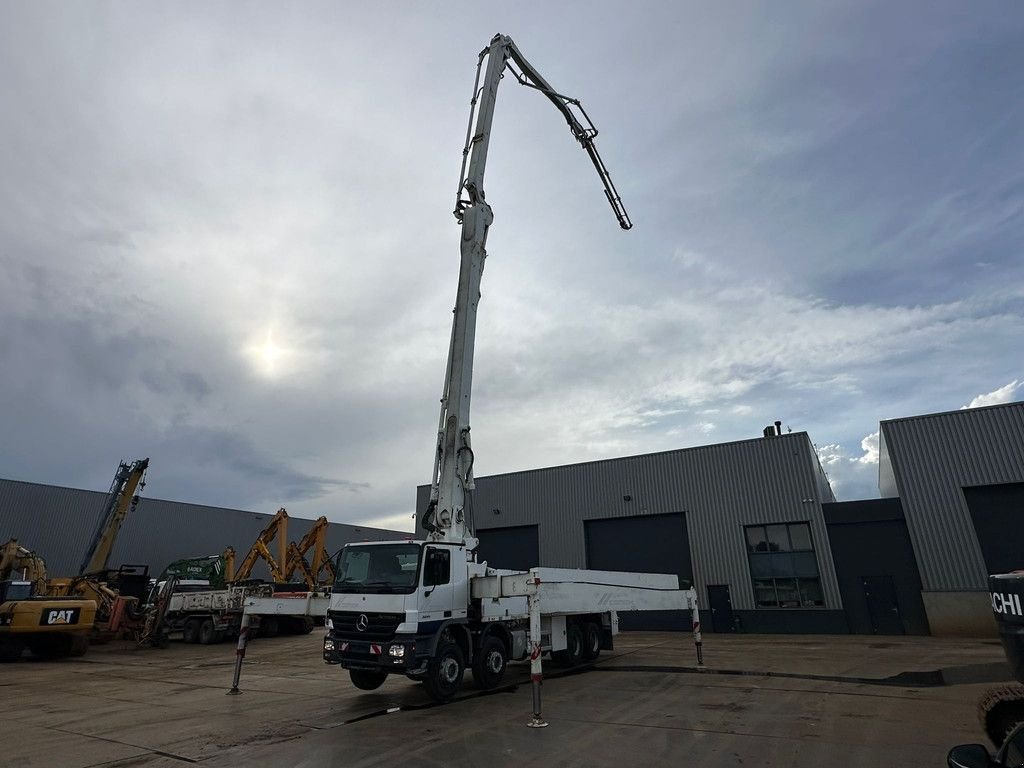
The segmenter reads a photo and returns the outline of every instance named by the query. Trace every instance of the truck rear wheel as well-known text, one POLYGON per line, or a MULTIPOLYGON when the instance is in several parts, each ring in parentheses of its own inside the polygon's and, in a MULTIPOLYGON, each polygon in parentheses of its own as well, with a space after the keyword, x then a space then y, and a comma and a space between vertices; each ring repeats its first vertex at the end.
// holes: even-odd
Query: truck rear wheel
POLYGON ((200 620, 198 619, 189 619, 184 625, 182 631, 184 643, 196 643, 198 639, 200 620))
POLYGON ((582 658, 587 661, 592 661, 597 659, 600 655, 602 639, 600 627, 595 623, 589 622, 584 625, 583 630, 582 658))
POLYGON ((277 617, 262 617, 260 621, 259 630, 259 634, 264 637, 275 637, 279 634, 280 626, 277 617))
POLYGON ((583 657, 583 635, 578 625, 573 624, 568 627, 566 633, 567 648, 563 650, 552 653, 552 659, 559 664, 565 666, 575 666, 580 663, 583 657))
POLYGON ((368 691, 375 690, 381 686, 385 681, 388 673, 372 670, 350 669, 349 672, 352 683, 359 689, 368 691))
POLYGON ((429 663, 427 673, 424 679, 424 683, 430 696, 436 701, 443 702, 450 700, 458 690, 461 684, 465 668, 464 654, 457 644, 450 642, 444 642, 438 648, 436 653, 429 663))
POLYGON ((198 632, 198 640, 200 644, 213 644, 216 633, 213 621, 212 619, 206 619, 199 625, 198 632))
POLYGON ((476 686, 484 690, 491 690, 500 684, 507 667, 507 657, 508 653, 504 642, 498 637, 491 635, 484 639, 474 658, 473 665, 473 679, 476 686))

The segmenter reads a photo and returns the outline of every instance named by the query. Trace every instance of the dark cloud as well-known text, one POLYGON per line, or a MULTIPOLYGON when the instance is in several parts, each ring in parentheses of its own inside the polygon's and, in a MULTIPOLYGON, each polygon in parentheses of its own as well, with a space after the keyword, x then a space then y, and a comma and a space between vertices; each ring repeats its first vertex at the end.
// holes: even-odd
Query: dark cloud
POLYGON ((9 7, 0 41, 0 396, 5 404, 0 476, 103 489, 118 458, 149 455, 153 496, 351 521, 407 526, 417 484, 428 481, 458 262, 458 230, 450 214, 476 55, 497 29, 509 31, 556 88, 581 98, 601 130, 599 144, 637 226, 627 234, 617 229, 589 164, 546 99, 505 79, 496 114, 486 194, 495 209, 478 336, 473 438, 480 474, 754 436, 775 417, 830 447, 837 487, 868 493, 873 466, 857 459, 880 418, 952 408, 1018 380, 1023 182, 1022 18, 1000 11, 954 4, 692 7, 650 2, 643 13, 624 13, 621 4, 519 4, 477 19, 460 8, 355 8, 315 2, 296 9, 261 3, 207 7, 185 15, 148 2, 124 6, 33 3, 9 7))

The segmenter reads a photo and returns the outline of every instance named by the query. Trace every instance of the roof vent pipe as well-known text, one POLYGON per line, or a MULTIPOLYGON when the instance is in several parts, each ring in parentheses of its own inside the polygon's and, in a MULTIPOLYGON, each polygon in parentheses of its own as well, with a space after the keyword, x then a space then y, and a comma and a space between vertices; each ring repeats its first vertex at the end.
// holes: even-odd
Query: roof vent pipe
POLYGON ((781 428, 782 426, 782 422, 780 421, 775 421, 774 423, 776 431, 776 435, 781 436, 782 432, 781 428))

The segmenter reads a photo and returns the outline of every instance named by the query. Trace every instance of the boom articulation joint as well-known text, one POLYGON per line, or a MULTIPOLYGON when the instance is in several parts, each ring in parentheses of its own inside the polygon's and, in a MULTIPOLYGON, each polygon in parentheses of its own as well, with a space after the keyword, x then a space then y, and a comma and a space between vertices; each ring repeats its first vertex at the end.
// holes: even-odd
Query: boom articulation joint
POLYGON ((499 34, 479 53, 454 214, 462 226, 460 273, 438 430, 438 436, 429 504, 419 520, 431 539, 465 543, 469 550, 475 549, 471 495, 474 485, 469 420, 477 307, 480 299, 480 283, 486 255, 485 244, 493 213, 486 201, 483 183, 497 91, 506 70, 510 71, 519 83, 543 93, 563 115, 574 137, 588 154, 602 182, 605 195, 622 229, 629 230, 633 225, 594 143, 598 131, 578 100, 558 93, 528 62, 510 38, 499 34))

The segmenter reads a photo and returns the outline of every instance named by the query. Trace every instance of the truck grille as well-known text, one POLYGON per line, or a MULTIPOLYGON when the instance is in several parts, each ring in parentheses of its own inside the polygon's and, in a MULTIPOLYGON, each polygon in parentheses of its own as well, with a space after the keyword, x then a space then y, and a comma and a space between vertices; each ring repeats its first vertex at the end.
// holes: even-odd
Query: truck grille
POLYGON ((328 615, 333 624, 333 635, 339 637, 366 640, 380 639, 385 640, 394 637, 398 625, 404 621, 405 617, 404 613, 390 613, 352 612, 330 611, 328 615), (366 628, 360 632, 359 625, 361 615, 366 617, 366 628))

